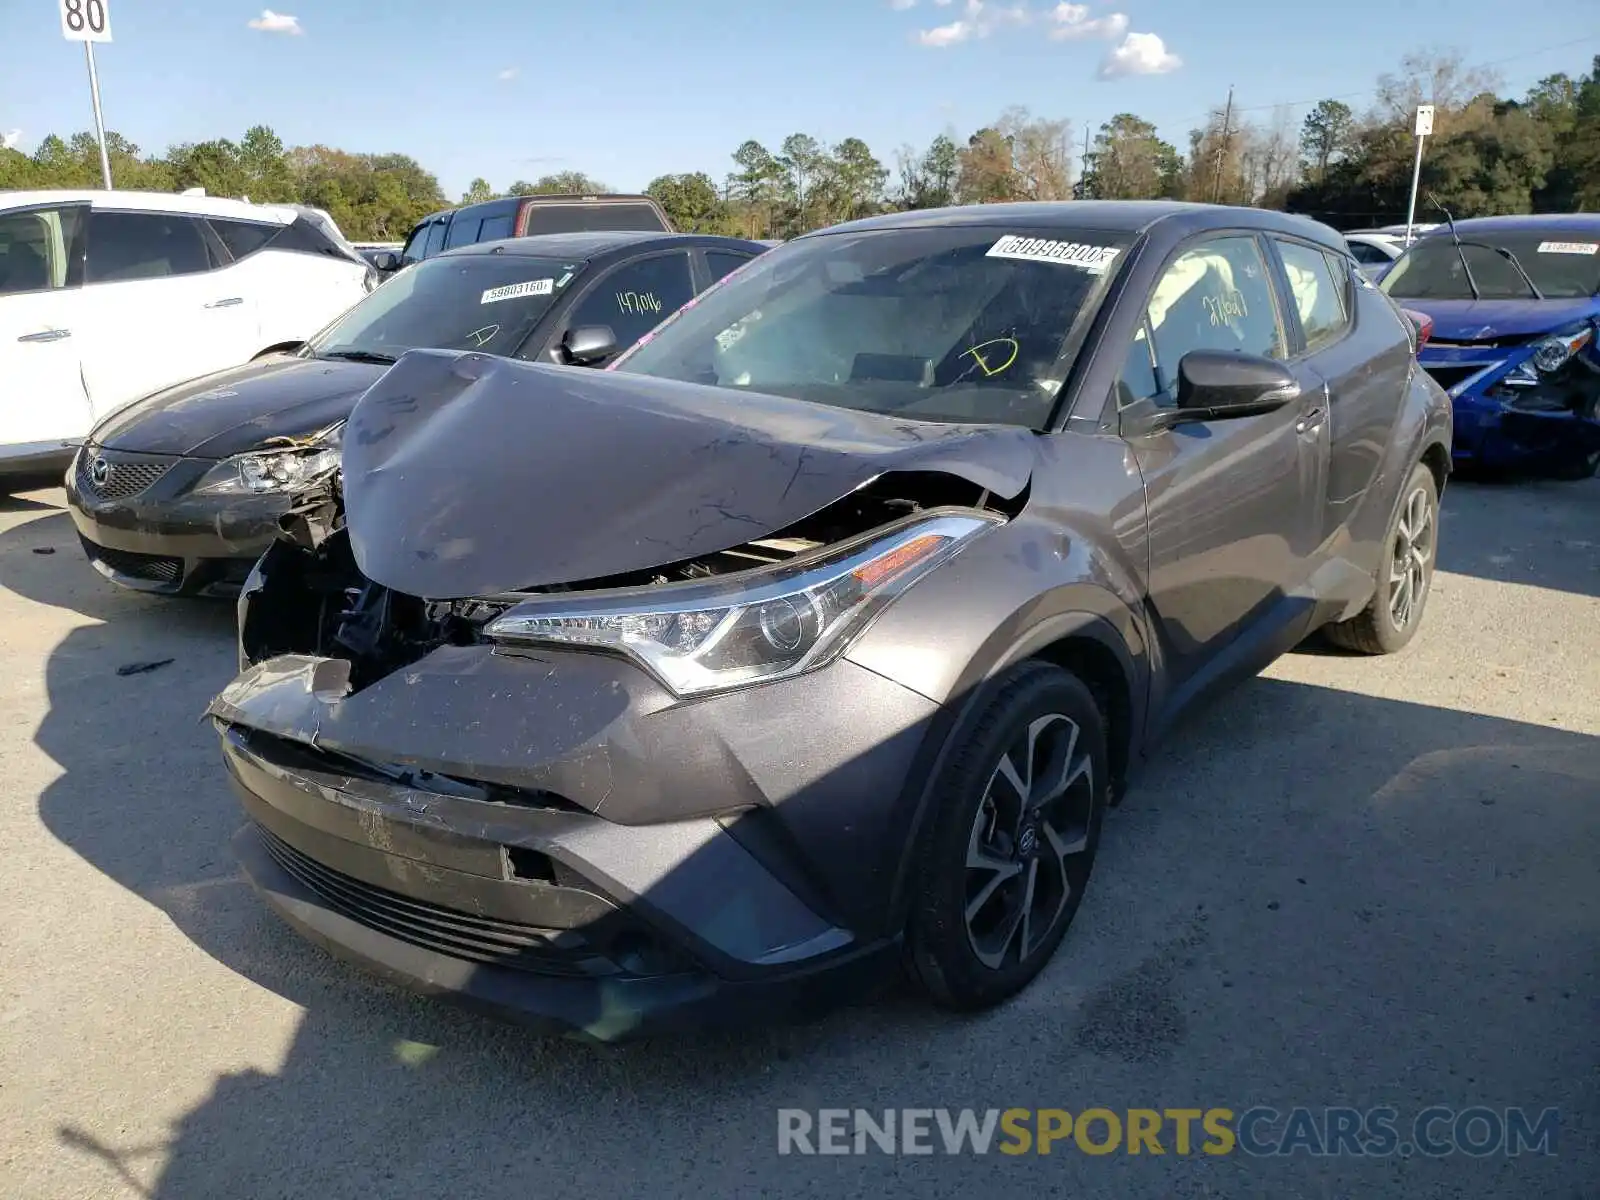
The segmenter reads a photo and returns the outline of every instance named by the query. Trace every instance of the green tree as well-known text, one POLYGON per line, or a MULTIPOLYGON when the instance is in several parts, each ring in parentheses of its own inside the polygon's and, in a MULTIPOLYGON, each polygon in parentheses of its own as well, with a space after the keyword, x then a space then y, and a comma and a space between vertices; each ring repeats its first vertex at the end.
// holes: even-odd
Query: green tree
POLYGON ((1320 101, 1304 121, 1300 139, 1301 153, 1314 180, 1321 182, 1326 176, 1329 165, 1350 149, 1356 126, 1355 115, 1349 106, 1338 100, 1326 99, 1320 101))
POLYGON ((728 181, 729 190, 745 208, 745 230, 748 236, 772 237, 774 225, 774 211, 786 175, 782 164, 759 142, 747 140, 731 156, 739 170, 730 175, 728 181))
POLYGON ((613 189, 608 185, 590 177, 580 171, 568 170, 543 176, 533 183, 518 180, 506 194, 515 196, 538 195, 594 195, 611 193, 613 189))
POLYGON ((726 231, 728 220, 726 206, 711 178, 703 172, 686 174, 665 175, 652 180, 645 192, 659 203, 679 232, 720 233, 726 231))
POLYGON ((1012 144, 1000 130, 987 126, 971 135, 966 146, 958 152, 958 168, 956 182, 956 195, 959 203, 966 204, 1001 202, 1015 199, 1019 195, 1013 158, 1012 144))
POLYGON ((495 198, 495 193, 488 181, 482 178, 475 178, 461 198, 460 205, 467 205, 481 203, 495 198))
POLYGON ((1141 199, 1175 196, 1181 186, 1182 161, 1176 149, 1159 137, 1153 124, 1133 114, 1120 113, 1100 127, 1088 156, 1081 190, 1084 198, 1105 199, 1141 199))

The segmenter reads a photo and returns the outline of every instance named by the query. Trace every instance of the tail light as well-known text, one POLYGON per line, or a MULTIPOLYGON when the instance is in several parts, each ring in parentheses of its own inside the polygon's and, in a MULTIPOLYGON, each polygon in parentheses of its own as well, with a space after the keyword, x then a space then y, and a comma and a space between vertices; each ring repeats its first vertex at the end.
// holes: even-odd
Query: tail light
POLYGON ((1415 310, 1407 309, 1401 309, 1416 331, 1416 342, 1418 350, 1429 341, 1434 327, 1434 321, 1429 315, 1415 310))

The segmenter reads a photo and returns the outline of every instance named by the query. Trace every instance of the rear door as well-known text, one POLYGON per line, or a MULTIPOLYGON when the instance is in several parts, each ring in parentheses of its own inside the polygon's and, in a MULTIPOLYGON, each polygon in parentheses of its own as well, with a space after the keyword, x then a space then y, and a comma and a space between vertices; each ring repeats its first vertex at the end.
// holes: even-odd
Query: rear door
POLYGON ((92 423, 80 368, 80 354, 86 334, 83 322, 81 279, 85 206, 62 204, 0 214, 0 458, 38 448, 43 444, 83 438, 92 423))
POLYGON ((1412 360, 1410 336, 1387 304, 1360 306, 1361 291, 1369 291, 1368 300, 1382 303, 1376 292, 1354 280, 1350 260, 1312 243, 1275 234, 1271 238, 1292 316, 1301 330, 1297 358, 1325 381, 1329 410, 1329 450, 1321 538, 1325 542, 1341 531, 1375 480, 1384 447, 1406 394, 1412 360))
POLYGON ((248 359, 256 342, 256 312, 238 286, 242 281, 224 270, 199 219, 182 213, 121 211, 93 208, 89 213, 84 293, 88 338, 81 352, 84 378, 96 419, 157 390, 248 359))

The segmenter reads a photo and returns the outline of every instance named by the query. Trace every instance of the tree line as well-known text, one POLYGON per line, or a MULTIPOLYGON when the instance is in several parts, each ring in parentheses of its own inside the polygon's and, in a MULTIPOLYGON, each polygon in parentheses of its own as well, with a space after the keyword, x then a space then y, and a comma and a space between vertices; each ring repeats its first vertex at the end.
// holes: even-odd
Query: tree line
MULTIPOLYGON (((1282 208, 1347 228, 1405 220, 1415 144, 1411 126, 1418 103, 1435 105, 1434 135, 1427 141, 1419 195, 1434 196, 1455 216, 1600 209, 1600 55, 1585 75, 1548 75, 1520 99, 1502 96, 1500 80, 1450 54, 1409 54, 1396 72, 1380 75, 1371 105, 1361 112, 1339 99, 1323 100, 1299 123, 1286 105, 1260 119, 1228 97, 1177 146, 1161 138, 1153 124, 1129 112, 1115 116, 1080 144, 1070 123, 1014 107, 964 138, 946 131, 924 147, 902 146, 885 162, 859 137, 829 143, 795 132, 773 148, 751 139, 732 152, 732 168, 720 182, 704 171, 659 176, 646 188, 682 230, 774 239, 885 211, 1019 200, 1170 198, 1282 208)), ((240 139, 181 144, 152 156, 114 132, 106 140, 117 187, 169 191, 202 186, 209 194, 321 206, 356 240, 401 239, 418 219, 443 207, 509 195, 610 192, 610 186, 579 171, 560 172, 498 190, 481 177, 453 202, 417 160, 403 154, 357 154, 321 145, 286 148, 271 128, 256 125, 240 139)), ((32 155, 0 149, 0 188, 95 187, 100 181, 98 149, 92 133, 46 137, 32 155)))

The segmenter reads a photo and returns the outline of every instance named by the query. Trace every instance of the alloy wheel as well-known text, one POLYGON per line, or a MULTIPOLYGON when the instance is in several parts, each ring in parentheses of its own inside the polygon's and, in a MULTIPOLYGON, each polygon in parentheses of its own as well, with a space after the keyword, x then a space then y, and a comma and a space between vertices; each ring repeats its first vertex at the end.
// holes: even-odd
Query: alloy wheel
POLYGON ((1085 886, 1090 866, 1090 825, 1094 810, 1094 774, 1089 748, 1080 744, 1080 727, 1064 714, 1050 713, 1032 720, 1024 734, 999 757, 973 821, 966 859, 965 924, 970 945, 979 962, 992 970, 1027 959, 1049 936, 1071 901, 1085 886))
POLYGON ((1397 632, 1407 629, 1419 611, 1426 594, 1435 546, 1435 528, 1434 511, 1426 488, 1418 487, 1407 498, 1396 527, 1390 567, 1389 607, 1391 620, 1397 632))

